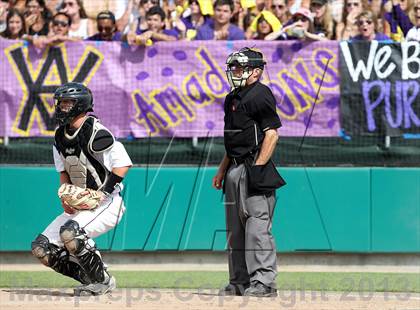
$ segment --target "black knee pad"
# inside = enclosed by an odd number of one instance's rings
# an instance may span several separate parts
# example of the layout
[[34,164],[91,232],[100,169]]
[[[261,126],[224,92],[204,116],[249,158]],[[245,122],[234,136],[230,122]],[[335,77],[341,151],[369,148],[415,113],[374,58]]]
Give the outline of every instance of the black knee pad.
[[86,238],[84,230],[82,229],[76,221],[72,220],[68,220],[60,229],[60,237],[66,248],[70,253],[74,254],[81,251],[84,247],[84,241]]
[[56,247],[49,243],[49,239],[45,236],[41,234],[39,234],[33,242],[32,240],[31,246],[32,250],[32,254],[36,257],[45,265],[51,267],[51,261],[53,260],[53,256],[57,255]]

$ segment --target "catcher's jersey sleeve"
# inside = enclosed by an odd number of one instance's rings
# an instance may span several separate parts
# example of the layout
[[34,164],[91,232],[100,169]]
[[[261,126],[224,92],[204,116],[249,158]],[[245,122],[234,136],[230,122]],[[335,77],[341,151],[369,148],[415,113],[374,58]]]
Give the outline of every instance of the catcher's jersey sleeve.
[[108,150],[104,152],[104,163],[108,170],[111,171],[113,167],[114,168],[124,167],[128,166],[132,166],[132,162],[129,156],[121,142],[115,140],[114,144],[111,149]]
[[57,172],[61,172],[65,171],[65,167],[62,158],[56,148],[54,144],[53,146],[53,154],[55,167]]

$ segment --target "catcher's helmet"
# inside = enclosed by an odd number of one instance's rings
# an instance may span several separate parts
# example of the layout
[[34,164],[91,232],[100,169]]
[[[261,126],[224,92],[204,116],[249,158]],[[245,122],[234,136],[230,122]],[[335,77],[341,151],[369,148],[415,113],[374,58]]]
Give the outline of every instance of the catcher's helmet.
[[[60,126],[68,124],[69,122],[77,116],[83,113],[89,112],[93,112],[93,98],[92,93],[89,88],[80,83],[72,82],[64,84],[62,87],[57,88],[54,94],[54,99],[56,100],[55,107],[55,117],[57,122]],[[75,101],[73,105],[69,110],[65,111],[60,107],[60,102],[64,99]]]
[[[229,84],[233,88],[237,88],[245,86],[247,80],[251,74],[253,68],[258,68],[263,69],[266,63],[261,52],[245,47],[240,50],[229,55],[226,61],[227,68],[226,72]],[[242,68],[242,74],[239,76],[234,74],[234,72],[238,67]]]

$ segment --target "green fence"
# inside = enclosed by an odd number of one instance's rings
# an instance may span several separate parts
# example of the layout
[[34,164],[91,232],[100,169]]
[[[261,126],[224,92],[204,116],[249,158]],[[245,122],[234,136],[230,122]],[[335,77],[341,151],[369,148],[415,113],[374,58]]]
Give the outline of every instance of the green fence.
[[[273,224],[273,231],[279,252],[312,251],[357,252],[420,252],[420,168],[284,168],[280,171],[289,184],[277,192],[278,199]],[[226,245],[223,197],[220,191],[213,190],[210,182],[217,168],[167,167],[160,169],[133,168],[126,179],[125,198],[127,210],[123,219],[116,229],[97,239],[100,248],[121,251],[129,250],[144,251],[224,250]],[[58,175],[53,168],[23,167],[0,167],[0,174],[0,251],[28,251],[33,238],[62,211],[56,193],[58,186]]]

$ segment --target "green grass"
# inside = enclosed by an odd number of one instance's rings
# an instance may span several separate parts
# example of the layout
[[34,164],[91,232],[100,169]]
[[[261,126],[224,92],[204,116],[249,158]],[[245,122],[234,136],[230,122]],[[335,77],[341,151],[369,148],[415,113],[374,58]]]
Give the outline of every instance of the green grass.
[[[420,278],[418,274],[372,273],[304,272],[283,272],[278,274],[277,280],[278,288],[282,290],[309,290],[332,291],[358,291],[420,292]],[[157,272],[139,271],[114,271],[113,275],[117,278],[118,288],[158,288],[167,289],[171,288],[192,289],[202,288],[208,289],[219,288],[227,282],[228,276],[227,272],[171,272],[161,271]],[[54,272],[48,271],[42,272],[0,271],[0,287],[14,288],[18,287],[31,288],[61,288],[76,286],[77,282]]]

